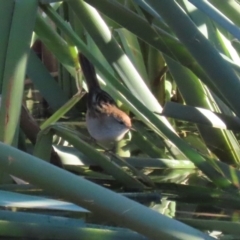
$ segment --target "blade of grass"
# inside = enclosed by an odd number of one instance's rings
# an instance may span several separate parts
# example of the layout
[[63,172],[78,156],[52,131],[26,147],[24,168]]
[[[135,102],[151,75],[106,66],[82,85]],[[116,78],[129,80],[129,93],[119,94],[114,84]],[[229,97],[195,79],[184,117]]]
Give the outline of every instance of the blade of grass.
[[240,119],[237,117],[224,115],[219,113],[213,112],[209,110],[204,108],[194,107],[186,105],[182,105],[177,103],[171,102],[167,102],[165,105],[163,110],[161,114],[165,115],[164,116],[178,119],[198,124],[202,124],[208,126],[224,129],[228,129],[232,130],[239,131],[240,127]]
[[[240,83],[238,78],[235,73],[229,65],[225,62],[217,51],[208,41],[198,30],[188,17],[179,6],[176,2],[172,1],[162,0],[157,2],[152,0],[147,0],[150,6],[152,6],[163,18],[167,23],[174,31],[178,37],[184,44],[211,79],[213,85],[218,88],[221,95],[222,99],[224,99],[236,114],[240,116],[240,103],[236,99],[236,97],[240,91]],[[181,19],[181,21],[174,21],[177,19]],[[231,79],[231,81],[226,81],[226,79]],[[210,60],[209,55],[212,55]],[[214,65],[211,63],[214,62]]]
[[[3,73],[3,80],[0,119],[0,125],[2,126],[0,129],[0,141],[10,144],[13,144],[15,136],[17,137],[21,107],[26,68],[30,47],[31,38],[36,16],[38,1],[34,0],[30,2],[26,0],[20,1],[12,1],[12,5],[8,12],[9,16],[5,19],[12,23],[7,23],[8,29],[5,28],[1,29],[1,35],[5,36],[5,41],[7,36],[7,41],[5,42],[6,54]],[[5,1],[1,1],[1,5],[5,3]],[[5,9],[4,5],[0,7],[1,8]],[[21,41],[19,41],[19,36],[21,36]]]
[[7,52],[7,47],[6,47],[8,43],[11,26],[12,18],[12,14],[9,13],[11,13],[14,6],[14,0],[9,0],[11,1],[0,1],[0,14],[4,20],[5,21],[0,21],[1,36],[0,47],[0,53],[1,51],[0,58],[0,90],[2,93],[2,86],[3,82],[2,81],[4,73],[5,63],[6,56]]
[[[186,49],[183,45],[179,40],[168,33],[159,28],[154,25],[150,25],[149,23],[132,12],[128,9],[124,8],[121,4],[115,1],[102,0],[101,1],[89,0],[85,0],[90,4],[107,16],[114,20],[119,24],[127,29],[147,43],[176,61],[178,61],[185,66],[191,70],[208,86],[219,96],[221,96],[217,87],[213,84],[208,76],[202,69],[196,61]],[[149,7],[146,2],[141,2],[141,7],[145,6],[145,10],[149,10]],[[231,63],[227,61],[228,64]]]
[[16,211],[17,212],[5,211],[0,211],[0,226],[2,229],[0,236],[7,238],[31,238],[33,239],[41,235],[41,239],[65,239],[78,240],[80,235],[82,240],[93,239],[106,239],[110,238],[121,239],[147,240],[146,238],[140,235],[135,232],[123,228],[109,227],[99,228],[99,225],[87,224],[83,221],[85,219],[76,219],[59,216],[44,214],[29,213]]
[[[133,131],[132,134],[133,135],[132,138],[131,142],[132,142],[138,146],[139,148],[140,149],[149,156],[154,158],[158,158],[160,156],[162,157],[166,155],[164,152],[165,152],[164,143],[163,144],[163,139],[160,138],[156,140],[154,134],[151,134],[145,127],[142,123],[135,122],[133,126],[136,131]],[[156,142],[159,146],[159,142],[162,142],[162,148],[164,148],[164,149],[160,149],[157,145],[156,147]]]
[[12,147],[0,142],[0,167],[9,173],[52,192],[56,192],[60,197],[86,208],[96,214],[104,216],[108,219],[113,221],[140,233],[151,239],[159,240],[159,238],[167,239],[192,240],[212,240],[213,238],[199,231],[180,222],[162,215],[148,208],[111,191],[86,180],[64,170],[53,166],[50,164],[30,155],[20,151]]
[[210,3],[208,1],[198,0],[189,0],[192,4],[196,6],[199,10],[203,11],[205,14],[211,18],[225,29],[234,36],[238,39],[240,40],[240,31],[238,27],[225,16],[217,9]]
[[117,31],[119,35],[125,51],[128,56],[141,76],[145,83],[149,86],[148,74],[147,73],[145,65],[143,60],[143,56],[140,47],[137,37],[130,32],[125,29],[121,28],[123,29],[119,29],[115,30]]
[[74,96],[60,108],[50,117],[40,125],[41,129],[44,129],[52,124],[56,122],[68,112],[84,95],[85,93],[83,94],[78,94]]
[[35,146],[34,147],[33,152],[33,156],[35,156],[39,158],[49,162],[50,160],[51,153],[52,149],[52,144],[53,136],[54,132],[50,130],[45,132],[43,131],[41,131],[38,135]]
[[239,27],[240,27],[240,6],[238,2],[234,0],[230,0],[224,1],[219,2],[218,0],[209,0],[209,2],[213,5],[219,10],[228,18],[235,24]]
[[[116,1],[112,1],[102,0],[101,2],[93,0],[87,0],[85,1],[94,7],[107,16],[137,36],[141,39],[160,51],[165,53],[169,56],[176,60],[181,61],[184,65],[192,62],[189,60],[195,61],[188,52],[186,52],[182,44],[173,36],[154,25],[151,27],[149,23],[144,19],[140,17]],[[171,46],[172,48],[168,47]]]
[[49,49],[62,64],[71,74],[74,78],[75,76],[75,69],[79,67],[78,63],[76,61],[74,53],[72,53],[71,48],[59,35],[40,14],[41,13],[38,13],[36,19],[35,29],[34,29],[36,33],[45,46]]
[[[125,158],[121,158],[123,159],[134,167],[137,168],[157,168],[155,169],[162,168],[179,169],[183,168],[184,169],[189,169],[187,168],[193,169],[197,167],[190,161],[188,160],[181,160],[157,158],[139,157],[127,157]],[[93,159],[88,158],[82,153],[76,149],[71,147],[61,146],[55,146],[54,144],[54,148],[58,154],[63,164],[68,165],[76,165],[74,166],[83,165],[88,166],[98,164],[92,160]],[[124,162],[117,159],[115,159],[116,163],[120,166],[124,166]],[[70,153],[72,155],[75,160],[77,158],[76,162],[72,160],[74,159],[69,158]]]
[[[220,112],[219,108],[215,102],[209,90],[205,87],[203,85],[195,75],[188,69],[173,61],[169,58],[165,57],[167,63],[169,67],[171,73],[178,86],[179,89],[184,99],[188,105],[196,106],[208,109],[213,111]],[[207,147],[222,161],[227,161],[228,163],[238,165],[240,161],[240,153],[239,144],[236,138],[232,132],[221,129],[212,128],[202,125],[197,125],[198,129]]]
[[237,222],[233,222],[220,220],[216,220],[198,219],[178,218],[176,219],[180,220],[180,221],[190,225],[199,229],[211,231],[220,231],[224,234],[228,234],[235,235],[239,236],[240,232],[239,223]]
[[41,94],[46,100],[52,109],[55,111],[65,104],[68,100],[67,96],[65,94],[53,77],[50,74],[40,60],[32,50],[30,53],[27,70],[27,74],[41,93]]
[[[121,182],[127,187],[134,189],[138,189],[142,190],[144,189],[144,185],[136,179],[131,176],[126,172],[119,167],[102,154],[80,139],[72,130],[62,126],[58,125],[54,125],[49,127],[52,129],[56,132],[56,134],[62,137],[66,140],[70,142],[73,146],[80,150],[83,154],[87,155],[90,158],[95,159],[104,170],[111,175],[116,179]],[[48,129],[46,129],[42,131],[47,131],[50,129],[46,128]]]

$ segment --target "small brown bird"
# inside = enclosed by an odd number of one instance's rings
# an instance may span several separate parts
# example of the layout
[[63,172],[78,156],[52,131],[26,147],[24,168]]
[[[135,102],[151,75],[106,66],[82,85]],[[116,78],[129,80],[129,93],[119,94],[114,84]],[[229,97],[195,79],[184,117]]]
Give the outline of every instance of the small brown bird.
[[84,55],[80,53],[80,62],[81,66],[89,91],[88,96],[87,109],[86,122],[89,133],[94,139],[100,142],[105,142],[118,141],[122,139],[132,126],[130,117],[124,112],[118,108],[113,98],[106,92],[101,89],[97,79],[96,73],[94,67]]

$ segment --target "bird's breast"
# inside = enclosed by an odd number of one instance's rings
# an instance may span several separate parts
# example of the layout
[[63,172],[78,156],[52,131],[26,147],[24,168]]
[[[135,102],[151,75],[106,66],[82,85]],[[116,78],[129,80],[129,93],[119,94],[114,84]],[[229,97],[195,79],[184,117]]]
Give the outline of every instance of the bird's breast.
[[121,124],[115,119],[111,116],[106,115],[95,117],[94,118],[91,114],[87,113],[86,120],[87,128],[89,132],[90,135],[95,139],[100,142],[117,141],[121,140],[124,136],[129,130],[125,125]]

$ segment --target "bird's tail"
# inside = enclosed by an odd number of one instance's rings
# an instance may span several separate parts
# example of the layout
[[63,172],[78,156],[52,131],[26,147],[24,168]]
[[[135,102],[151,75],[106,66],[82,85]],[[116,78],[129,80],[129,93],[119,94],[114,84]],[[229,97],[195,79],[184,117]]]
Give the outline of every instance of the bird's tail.
[[93,64],[81,53],[79,53],[79,59],[82,71],[84,75],[88,88],[89,92],[92,89],[100,88],[99,82],[98,82],[95,70]]

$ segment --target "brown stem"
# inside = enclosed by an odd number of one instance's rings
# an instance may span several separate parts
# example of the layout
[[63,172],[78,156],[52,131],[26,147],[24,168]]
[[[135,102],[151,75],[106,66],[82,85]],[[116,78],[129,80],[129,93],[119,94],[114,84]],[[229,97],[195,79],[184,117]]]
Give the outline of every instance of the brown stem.
[[[34,146],[36,144],[37,136],[38,134],[41,130],[34,118],[32,117],[26,107],[22,104],[21,114],[20,119],[20,126],[23,131],[29,139]],[[62,168],[63,167],[60,159],[58,155],[54,150],[52,147],[50,162],[54,165]]]

